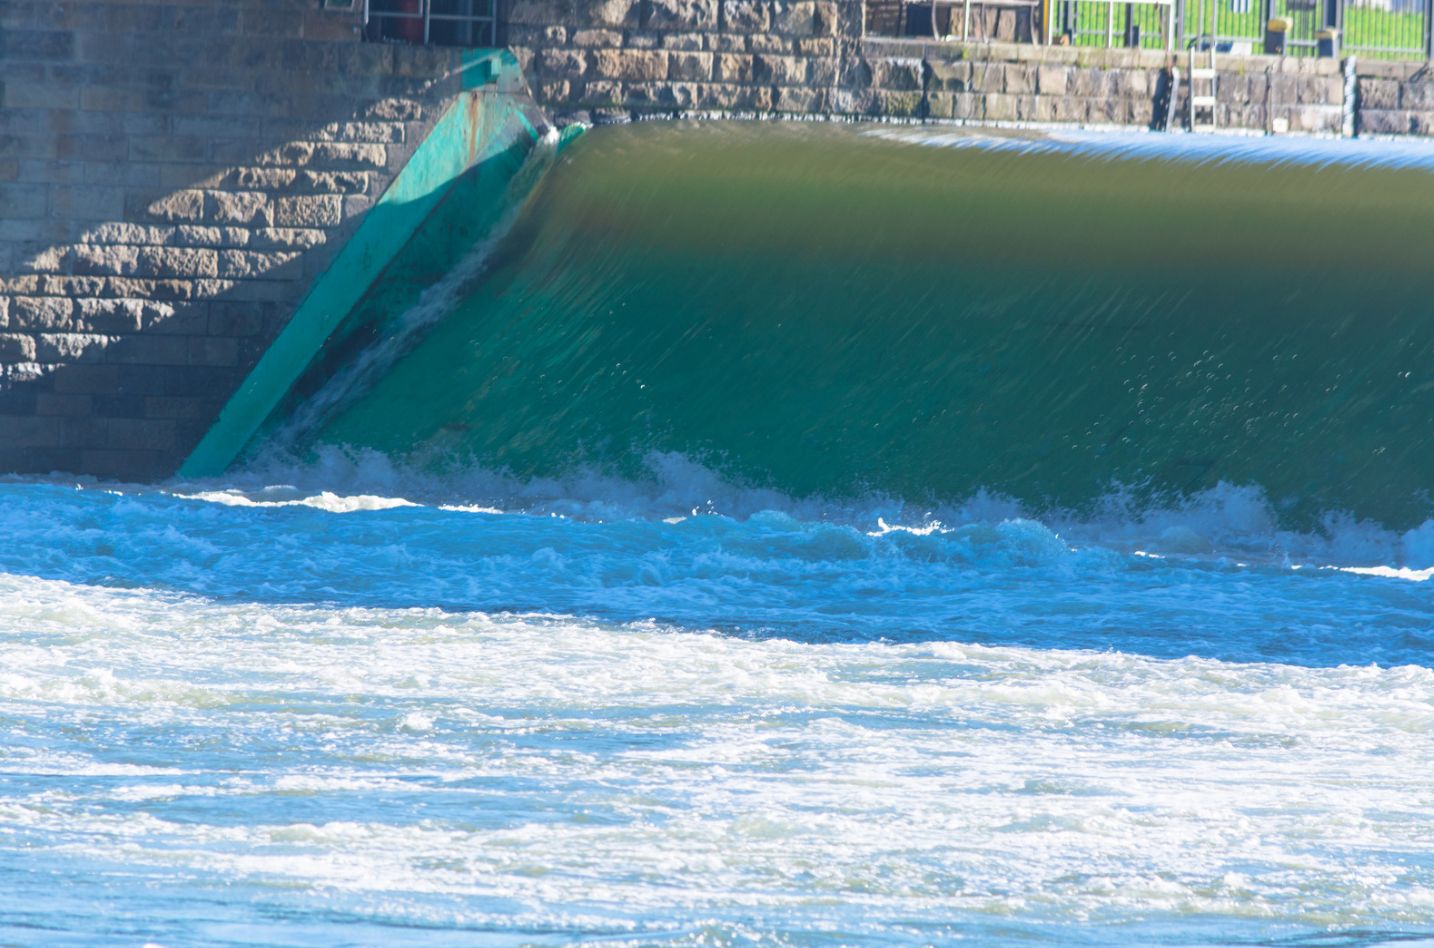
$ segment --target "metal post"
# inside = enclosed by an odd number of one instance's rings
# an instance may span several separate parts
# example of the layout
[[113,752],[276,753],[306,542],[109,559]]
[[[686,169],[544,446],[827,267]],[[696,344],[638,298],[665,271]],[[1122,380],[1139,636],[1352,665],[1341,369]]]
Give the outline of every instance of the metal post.
[[1434,59],[1434,0],[1426,0],[1424,12],[1424,50],[1426,59]]

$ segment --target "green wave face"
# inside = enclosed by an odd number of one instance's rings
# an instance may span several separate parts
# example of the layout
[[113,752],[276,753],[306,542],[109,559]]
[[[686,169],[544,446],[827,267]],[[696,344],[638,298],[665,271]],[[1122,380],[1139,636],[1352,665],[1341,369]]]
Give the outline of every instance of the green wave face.
[[649,451],[682,452],[741,480],[801,495],[885,492],[918,501],[959,500],[984,487],[1034,505],[1081,509],[1122,483],[1159,498],[1229,483],[1261,485],[1292,524],[1335,509],[1405,527],[1430,516],[1434,465],[1434,173],[1425,170],[1102,157],[1066,148],[1025,154],[1002,149],[929,147],[847,127],[655,124],[593,130],[565,153],[492,259],[485,279],[363,394],[343,404],[309,440],[371,448],[418,465],[483,465],[537,477],[589,466],[637,476]]

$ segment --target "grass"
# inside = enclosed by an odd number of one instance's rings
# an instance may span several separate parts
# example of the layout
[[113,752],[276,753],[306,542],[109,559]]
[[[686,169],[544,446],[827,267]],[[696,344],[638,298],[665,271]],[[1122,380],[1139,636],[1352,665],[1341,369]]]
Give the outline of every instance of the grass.
[[[1399,12],[1345,3],[1343,13],[1344,31],[1342,39],[1343,50],[1363,57],[1379,59],[1424,60],[1425,12]],[[1164,24],[1169,8],[1148,3],[1127,4],[1117,3],[1110,9],[1106,3],[1084,0],[1075,4],[1075,42],[1077,46],[1100,47],[1107,45],[1107,10],[1113,9],[1115,46],[1123,46],[1128,16],[1140,27],[1140,47],[1160,50],[1164,45]],[[1262,48],[1266,18],[1264,3],[1258,0],[1237,4],[1236,0],[1212,0],[1195,0],[1188,0],[1184,35],[1176,37],[1175,47],[1180,50],[1199,32],[1209,32],[1214,20],[1220,40],[1249,40],[1257,53]],[[1323,0],[1315,0],[1316,9],[1302,9],[1286,0],[1274,0],[1273,13],[1293,20],[1288,51],[1290,55],[1314,55],[1313,43],[1323,24]],[[1059,4],[1054,10],[1058,29],[1064,24]]]

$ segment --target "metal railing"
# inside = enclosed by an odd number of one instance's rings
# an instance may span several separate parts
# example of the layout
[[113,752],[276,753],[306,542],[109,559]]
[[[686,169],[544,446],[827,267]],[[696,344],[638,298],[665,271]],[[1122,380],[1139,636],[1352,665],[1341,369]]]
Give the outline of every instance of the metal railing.
[[493,47],[498,43],[498,0],[364,0],[364,35],[367,40],[472,47]]
[[1047,41],[1053,43],[1063,36],[1070,45],[1156,49],[1170,51],[1174,49],[1179,28],[1177,0],[1051,0],[1049,21],[1047,27]]
[[[1210,42],[1223,52],[1260,54],[1264,49],[1267,24],[1277,17],[1288,21],[1284,47],[1285,55],[1312,56],[1319,53],[1321,32],[1337,30],[1337,53],[1375,59],[1434,60],[1434,0],[1103,0],[1046,0],[1036,12],[1041,22],[1035,40],[1089,47],[1118,47],[1169,50],[1196,42]],[[937,0],[869,0],[868,30],[885,34],[958,39],[969,33],[970,9],[1007,6],[1010,0]],[[951,11],[949,18],[937,15],[938,5]],[[1023,35],[1000,37],[1009,41],[1025,41]]]

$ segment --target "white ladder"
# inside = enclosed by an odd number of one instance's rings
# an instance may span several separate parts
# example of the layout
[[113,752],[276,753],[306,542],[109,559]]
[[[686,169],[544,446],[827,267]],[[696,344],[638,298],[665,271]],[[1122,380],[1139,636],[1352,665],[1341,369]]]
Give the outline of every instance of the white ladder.
[[[1210,133],[1217,130],[1218,124],[1216,107],[1217,97],[1217,68],[1215,47],[1212,42],[1208,50],[1208,66],[1197,66],[1197,50],[1193,44],[1189,49],[1189,67],[1187,85],[1188,128],[1192,132]],[[1204,92],[1197,91],[1202,83],[1209,88]],[[1207,119],[1202,121],[1202,113]]]

